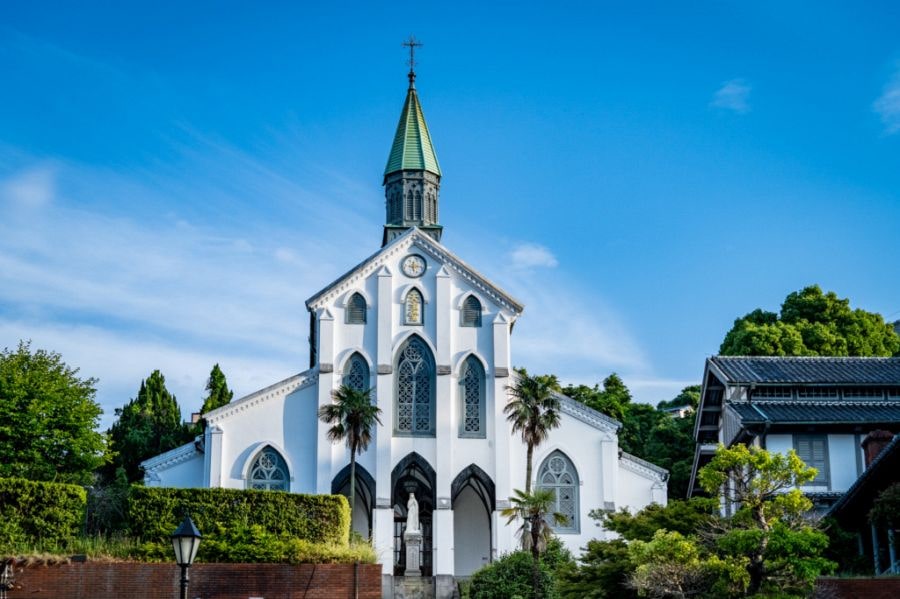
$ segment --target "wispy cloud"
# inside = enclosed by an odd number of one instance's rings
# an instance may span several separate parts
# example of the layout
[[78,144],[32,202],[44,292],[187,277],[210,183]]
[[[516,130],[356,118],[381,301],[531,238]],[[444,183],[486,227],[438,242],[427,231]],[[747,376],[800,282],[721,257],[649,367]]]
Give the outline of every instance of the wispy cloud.
[[889,83],[885,87],[881,95],[873,104],[873,109],[879,116],[882,122],[886,134],[891,135],[900,132],[900,69],[894,75]]
[[711,101],[710,106],[721,109],[729,110],[739,114],[744,114],[750,111],[749,96],[752,87],[742,79],[733,79],[726,82],[715,92]]
[[35,166],[22,171],[2,182],[0,186],[0,197],[3,201],[22,208],[39,208],[48,204],[53,200],[56,192],[56,172],[52,166],[44,164]]
[[520,269],[529,269],[538,267],[551,268],[558,266],[558,261],[552,252],[547,248],[541,245],[533,243],[523,243],[514,247],[510,254],[510,260],[513,268]]

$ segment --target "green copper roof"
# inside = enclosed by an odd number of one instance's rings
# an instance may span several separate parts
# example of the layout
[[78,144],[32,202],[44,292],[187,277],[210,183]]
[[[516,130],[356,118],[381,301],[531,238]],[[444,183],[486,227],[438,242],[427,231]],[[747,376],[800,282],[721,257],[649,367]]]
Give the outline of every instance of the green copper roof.
[[385,170],[385,175],[402,170],[425,170],[440,176],[441,172],[421,106],[414,86],[410,85],[398,125],[389,157]]

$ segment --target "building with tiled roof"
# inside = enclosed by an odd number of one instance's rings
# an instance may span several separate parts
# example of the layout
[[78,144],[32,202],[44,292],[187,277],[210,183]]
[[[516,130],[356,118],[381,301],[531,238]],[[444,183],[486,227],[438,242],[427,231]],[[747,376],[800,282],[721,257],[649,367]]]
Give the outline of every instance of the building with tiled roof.
[[870,431],[882,429],[900,432],[900,358],[826,357],[784,357],[714,356],[707,359],[694,433],[697,444],[688,495],[701,493],[696,481],[697,471],[711,459],[719,442],[727,446],[741,443],[756,445],[771,451],[784,452],[794,448],[806,463],[819,469],[818,475],[804,490],[820,508],[827,507],[851,487],[864,470],[862,440]]

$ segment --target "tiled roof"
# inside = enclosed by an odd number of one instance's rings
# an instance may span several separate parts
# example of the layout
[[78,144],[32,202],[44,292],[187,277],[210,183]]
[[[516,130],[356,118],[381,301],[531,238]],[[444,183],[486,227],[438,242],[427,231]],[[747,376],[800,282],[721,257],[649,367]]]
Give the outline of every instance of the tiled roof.
[[738,413],[743,424],[761,423],[767,420],[778,423],[900,423],[900,401],[890,402],[881,401],[875,402],[814,402],[810,401],[772,402],[755,401],[751,404],[744,402],[730,402],[728,407]]
[[900,358],[844,357],[760,357],[738,356],[714,356],[708,359],[726,378],[728,383],[737,384],[743,383],[772,384],[776,385],[789,384],[872,385],[900,385]]
[[441,172],[431,138],[417,94],[416,89],[410,85],[398,125],[390,154],[385,170],[385,175],[402,170],[425,170],[440,176]]

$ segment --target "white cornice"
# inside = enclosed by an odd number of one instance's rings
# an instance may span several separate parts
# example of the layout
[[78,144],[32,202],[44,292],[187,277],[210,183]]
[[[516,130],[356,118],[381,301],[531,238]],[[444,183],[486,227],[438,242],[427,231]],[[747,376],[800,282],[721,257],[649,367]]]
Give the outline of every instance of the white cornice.
[[668,471],[647,461],[622,451],[619,461],[623,468],[634,473],[659,482],[664,482],[668,480],[669,475]]
[[144,461],[140,464],[144,469],[146,473],[155,473],[155,471],[164,470],[181,463],[187,461],[200,454],[195,445],[194,441],[181,446]]
[[359,286],[359,282],[380,269],[388,259],[408,250],[414,245],[419,249],[441,263],[443,271],[451,270],[493,302],[518,316],[525,307],[505,292],[492,284],[474,269],[437,242],[416,228],[412,228],[356,266],[307,300],[306,304],[308,309],[317,310],[332,301],[338,296],[351,288]]
[[621,423],[573,399],[563,395],[558,395],[561,412],[589,425],[599,430],[615,434],[622,427]]
[[207,413],[204,417],[210,425],[219,423],[241,412],[259,404],[287,395],[299,389],[307,387],[316,383],[318,373],[316,369],[311,369],[274,384]]

